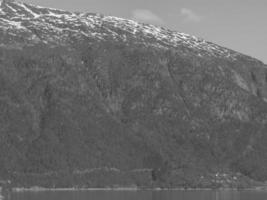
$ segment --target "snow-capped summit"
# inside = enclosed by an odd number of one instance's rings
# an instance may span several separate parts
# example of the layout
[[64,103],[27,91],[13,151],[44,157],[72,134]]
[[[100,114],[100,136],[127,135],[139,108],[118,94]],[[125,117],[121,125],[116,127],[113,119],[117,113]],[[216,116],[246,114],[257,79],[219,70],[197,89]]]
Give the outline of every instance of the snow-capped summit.
[[74,13],[62,10],[42,7],[11,0],[5,0],[1,2],[0,15],[0,22],[1,36],[0,41],[1,45],[30,45],[36,43],[61,44],[65,45],[72,43],[73,38],[80,40],[92,39],[99,40],[120,40],[126,42],[134,42],[140,44],[162,48],[177,48],[182,47],[191,51],[195,52],[197,56],[207,56],[226,57],[232,60],[239,54],[233,51],[196,37],[187,34],[169,30],[164,28],[152,25],[140,23],[134,21],[111,16],[104,16],[99,14],[85,13]]

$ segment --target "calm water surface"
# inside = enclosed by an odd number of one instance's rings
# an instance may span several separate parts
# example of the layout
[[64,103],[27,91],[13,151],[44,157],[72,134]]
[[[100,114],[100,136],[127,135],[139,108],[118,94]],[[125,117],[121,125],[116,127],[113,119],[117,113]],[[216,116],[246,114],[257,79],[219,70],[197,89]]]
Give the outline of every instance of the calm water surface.
[[11,200],[267,200],[267,191],[232,191],[228,190],[220,191],[203,191],[200,190],[196,191],[55,191],[33,192],[23,192],[13,193]]

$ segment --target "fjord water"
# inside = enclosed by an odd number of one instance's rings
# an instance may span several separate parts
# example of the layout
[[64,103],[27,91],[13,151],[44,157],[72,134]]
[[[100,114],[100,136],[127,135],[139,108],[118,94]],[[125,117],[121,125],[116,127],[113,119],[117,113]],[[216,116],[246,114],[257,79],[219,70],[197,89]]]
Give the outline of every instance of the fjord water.
[[267,200],[267,191],[259,191],[247,190],[243,191],[223,190],[188,190],[184,191],[180,190],[174,191],[55,191],[33,192],[23,192],[13,193],[11,200]]

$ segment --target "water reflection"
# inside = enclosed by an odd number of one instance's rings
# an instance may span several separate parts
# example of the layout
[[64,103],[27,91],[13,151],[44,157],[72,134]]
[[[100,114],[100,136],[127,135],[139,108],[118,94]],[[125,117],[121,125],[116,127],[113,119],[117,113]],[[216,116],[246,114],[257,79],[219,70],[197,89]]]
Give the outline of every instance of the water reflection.
[[11,199],[14,200],[77,200],[267,200],[267,191],[242,191],[222,190],[218,191],[212,190],[200,190],[196,191],[192,190],[193,191],[57,191],[35,192],[27,192],[13,193]]
[[215,193],[215,198],[213,199],[220,200],[225,200],[230,199],[230,200],[232,199],[239,200],[239,197],[236,196],[236,193],[238,192],[234,191],[229,191],[226,190],[222,191],[217,191],[213,192]]

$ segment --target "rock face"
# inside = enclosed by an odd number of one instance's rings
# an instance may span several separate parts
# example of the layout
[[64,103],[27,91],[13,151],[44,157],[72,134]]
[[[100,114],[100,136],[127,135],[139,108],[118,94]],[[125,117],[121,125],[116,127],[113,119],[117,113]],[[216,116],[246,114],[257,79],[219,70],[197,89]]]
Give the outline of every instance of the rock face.
[[[267,66],[255,59],[195,37],[154,26],[114,17],[88,13],[72,13],[65,11],[40,7],[13,1],[3,1],[0,10],[0,170],[1,176],[17,174],[59,172],[63,170],[76,171],[104,168],[124,171],[158,169],[168,165],[169,177],[177,171],[188,172],[183,174],[191,174],[200,175],[219,172],[240,173],[256,180],[267,180]],[[157,176],[152,173],[152,180]]]

